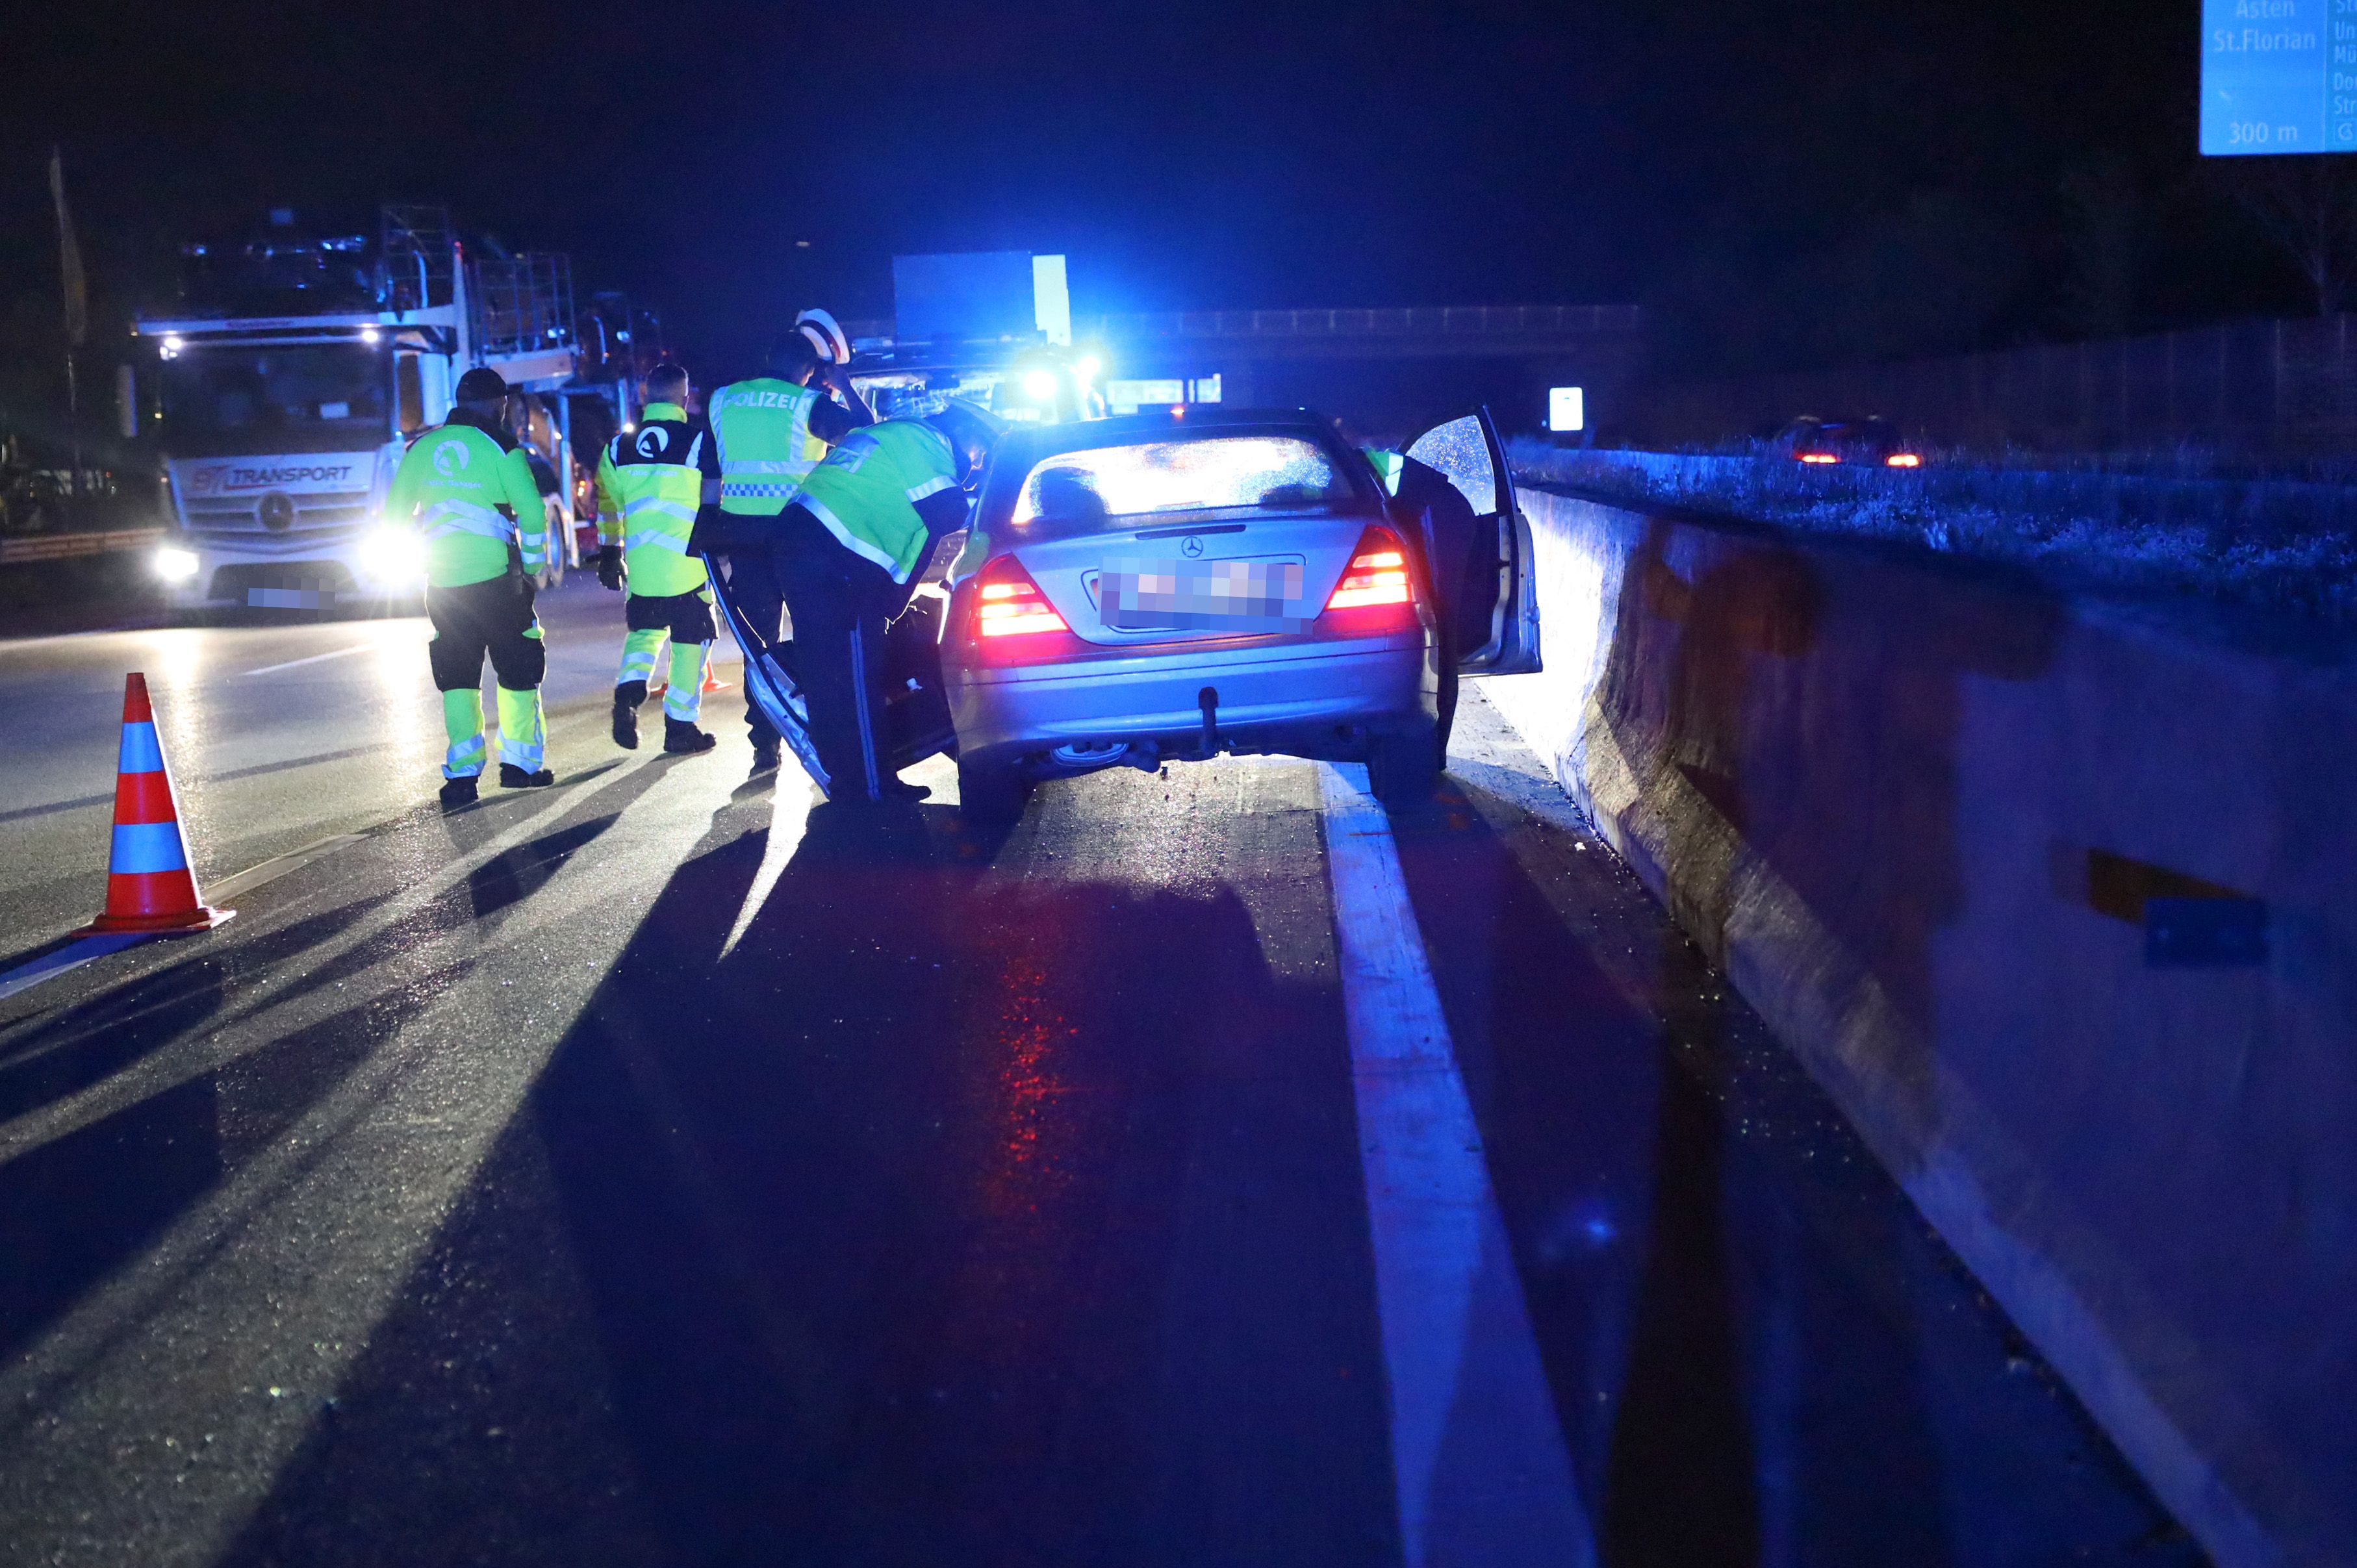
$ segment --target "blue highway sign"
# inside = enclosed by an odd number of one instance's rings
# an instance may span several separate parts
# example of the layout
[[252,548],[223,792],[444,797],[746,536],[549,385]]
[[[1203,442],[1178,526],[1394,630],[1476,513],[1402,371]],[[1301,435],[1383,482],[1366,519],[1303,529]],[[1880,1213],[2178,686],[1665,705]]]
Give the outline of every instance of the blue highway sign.
[[2357,0],[2204,0],[2201,150],[2206,156],[2266,156],[2357,152]]

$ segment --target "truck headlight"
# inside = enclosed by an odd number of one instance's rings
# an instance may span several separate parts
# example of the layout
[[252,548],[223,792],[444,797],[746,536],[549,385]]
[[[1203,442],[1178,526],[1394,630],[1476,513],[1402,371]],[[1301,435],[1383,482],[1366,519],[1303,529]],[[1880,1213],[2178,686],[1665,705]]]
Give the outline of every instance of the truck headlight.
[[359,549],[359,563],[363,577],[385,586],[405,586],[422,583],[426,573],[424,542],[410,530],[381,525],[363,537]]
[[177,585],[187,582],[198,574],[201,564],[199,556],[191,552],[175,547],[162,547],[156,552],[152,561],[153,570],[165,583]]

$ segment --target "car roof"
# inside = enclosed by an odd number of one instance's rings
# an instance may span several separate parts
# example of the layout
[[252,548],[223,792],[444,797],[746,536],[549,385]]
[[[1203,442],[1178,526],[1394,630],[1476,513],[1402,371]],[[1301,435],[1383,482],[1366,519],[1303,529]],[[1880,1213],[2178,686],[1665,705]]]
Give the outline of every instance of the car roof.
[[1235,408],[1219,404],[1188,404],[1180,411],[1166,408],[1124,415],[1012,430],[999,441],[996,456],[1029,462],[1071,451],[1222,432],[1297,434],[1311,440],[1335,441],[1333,423],[1307,408],[1275,409]]

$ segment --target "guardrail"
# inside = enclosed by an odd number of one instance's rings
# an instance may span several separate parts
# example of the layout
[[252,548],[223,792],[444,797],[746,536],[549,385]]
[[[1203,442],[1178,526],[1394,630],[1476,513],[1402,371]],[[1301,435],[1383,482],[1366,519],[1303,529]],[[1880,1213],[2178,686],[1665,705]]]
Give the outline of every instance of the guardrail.
[[0,538],[0,565],[27,564],[107,553],[154,544],[163,539],[167,531],[161,528],[112,530]]
[[1964,355],[1653,385],[1620,423],[1650,444],[1712,443],[1770,430],[1799,415],[1884,414],[1935,443],[1997,454],[2016,446],[2061,453],[2121,452],[2189,446],[2236,454],[2338,455],[2357,440],[2357,315],[2236,322],[2134,338],[2031,346]]
[[1749,456],[1555,448],[1535,441],[1517,441],[1509,454],[1518,474],[1637,507],[1676,506],[1822,533],[1843,533],[1925,544],[1943,553],[2013,563],[2066,586],[2099,585],[2136,593],[2182,594],[2357,626],[2357,487],[2292,478],[2227,477],[2203,478],[1989,466],[1932,452],[1921,468],[1891,469],[1868,463],[1813,467],[1765,451]]
[[1627,306],[1471,306],[1433,307],[1252,310],[1108,314],[1084,325],[1108,338],[1322,338],[1364,337],[1428,337],[1493,338],[1635,334],[1642,326],[1642,307]]
[[1932,1223],[2221,1568],[2343,1563],[2357,1534],[2357,1436],[2340,1382],[2315,1370],[2357,1364],[2356,1163],[2352,1161],[2357,995],[2346,980],[2357,934],[2346,781],[2357,769],[2357,653],[2349,639],[2089,600],[2028,574],[1525,488],[1543,609],[1545,672],[1486,687],[1614,845],[1831,1095]]

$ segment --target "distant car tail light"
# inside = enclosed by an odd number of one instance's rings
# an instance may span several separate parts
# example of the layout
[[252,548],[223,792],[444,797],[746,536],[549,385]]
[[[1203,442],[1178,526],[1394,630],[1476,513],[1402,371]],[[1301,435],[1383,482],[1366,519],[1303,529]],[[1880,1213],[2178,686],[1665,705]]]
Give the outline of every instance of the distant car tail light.
[[1841,460],[1835,454],[1817,452],[1808,452],[1796,455],[1799,461],[1805,464],[1815,466],[1837,465]]
[[977,587],[972,631],[978,639],[1054,632],[1069,633],[1070,627],[1045,596],[1027,570],[1012,556],[1003,556],[985,568]]
[[1896,468],[1916,468],[1921,467],[1922,459],[1919,455],[1909,453],[1891,454],[1886,460],[1886,466]]
[[1405,549],[1399,538],[1388,529],[1372,525],[1366,530],[1345,574],[1325,607],[1329,611],[1411,604],[1413,597]]

